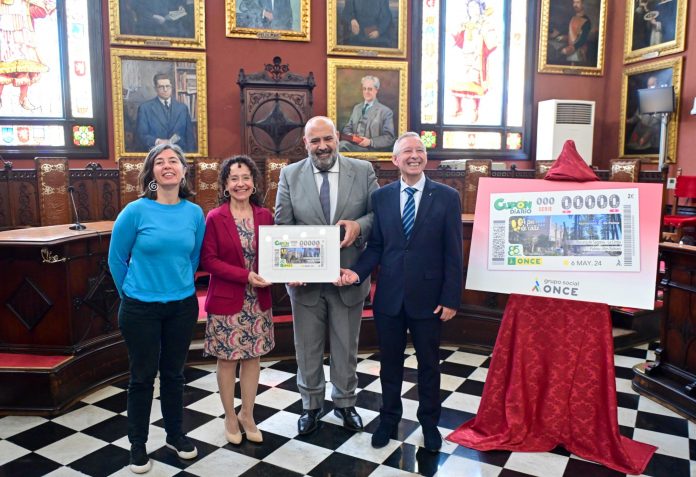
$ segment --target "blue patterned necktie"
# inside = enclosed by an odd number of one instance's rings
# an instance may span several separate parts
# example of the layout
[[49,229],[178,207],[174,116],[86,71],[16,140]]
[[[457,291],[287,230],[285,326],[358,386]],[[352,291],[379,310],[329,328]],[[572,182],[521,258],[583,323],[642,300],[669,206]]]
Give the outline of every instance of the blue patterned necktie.
[[415,220],[415,204],[414,195],[417,189],[412,187],[408,187],[404,190],[408,195],[404,208],[402,216],[402,221],[404,233],[407,240],[410,239]]
[[319,198],[324,217],[327,224],[331,224],[330,205],[330,186],[328,177],[329,171],[321,171],[320,173],[322,176],[322,181],[319,194]]

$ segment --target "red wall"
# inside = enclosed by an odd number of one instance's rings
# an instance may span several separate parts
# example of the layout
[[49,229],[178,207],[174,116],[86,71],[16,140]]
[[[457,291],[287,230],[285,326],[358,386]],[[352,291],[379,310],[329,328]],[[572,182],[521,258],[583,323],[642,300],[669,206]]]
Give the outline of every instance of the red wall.
[[[317,85],[314,90],[314,114],[325,114],[327,101],[326,78],[326,2],[315,0],[311,2],[311,42],[293,42],[226,38],[225,33],[225,2],[218,0],[206,0],[207,78],[209,149],[210,157],[225,157],[240,151],[240,113],[239,90],[236,83],[239,69],[244,68],[247,73],[261,71],[266,63],[271,63],[274,56],[280,56],[295,74],[305,75],[313,71]],[[605,68],[603,77],[591,77],[535,73],[534,78],[534,102],[549,99],[575,99],[596,101],[593,164],[605,169],[610,159],[618,156],[618,141],[622,85],[625,2],[607,0],[607,32],[605,46]],[[696,160],[690,157],[696,146],[696,117],[689,114],[696,91],[696,62],[688,62],[688,46],[696,42],[696,28],[687,29],[687,50],[681,54],[685,59],[682,80],[680,121],[678,143],[678,165],[685,174],[696,174]],[[107,96],[111,96],[111,70],[109,62],[108,15],[108,0],[103,0],[104,19]],[[15,161],[15,168],[33,168],[33,161]],[[71,160],[71,168],[83,167],[89,160]],[[99,161],[106,168],[116,167],[113,158]],[[107,99],[109,130],[112,130],[111,104]],[[523,168],[531,168],[531,162],[513,161]],[[109,140],[109,150],[113,152],[113,136]],[[531,119],[536,123],[536,105]],[[538,45],[538,35],[531,40]],[[676,167],[672,167],[671,175],[675,174]]]

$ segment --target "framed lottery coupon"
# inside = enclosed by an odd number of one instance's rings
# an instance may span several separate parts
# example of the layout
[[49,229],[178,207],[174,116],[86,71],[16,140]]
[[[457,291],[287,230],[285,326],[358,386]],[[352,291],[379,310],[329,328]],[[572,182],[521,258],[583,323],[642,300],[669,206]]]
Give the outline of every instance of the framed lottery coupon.
[[478,188],[473,234],[466,279],[466,289],[549,297],[647,309],[654,309],[662,188],[661,184],[606,182],[578,182],[516,179],[481,178]]
[[310,283],[325,283],[334,282],[340,275],[340,227],[323,225],[311,226],[279,226],[259,226],[258,250],[259,254],[259,275],[268,281],[275,283],[301,282]]

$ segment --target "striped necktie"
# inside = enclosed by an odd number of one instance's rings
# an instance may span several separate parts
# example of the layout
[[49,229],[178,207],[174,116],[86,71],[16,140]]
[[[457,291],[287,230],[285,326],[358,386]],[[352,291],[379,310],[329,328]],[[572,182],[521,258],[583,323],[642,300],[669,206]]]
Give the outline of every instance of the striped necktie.
[[415,204],[414,195],[417,189],[412,187],[407,187],[405,190],[408,196],[405,204],[402,216],[402,221],[404,233],[407,240],[409,240],[411,235],[415,220]]

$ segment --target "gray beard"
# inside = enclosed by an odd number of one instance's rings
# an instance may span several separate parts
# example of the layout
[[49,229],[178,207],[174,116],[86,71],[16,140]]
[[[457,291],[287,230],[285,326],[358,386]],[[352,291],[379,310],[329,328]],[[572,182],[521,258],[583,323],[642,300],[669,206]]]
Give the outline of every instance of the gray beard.
[[309,156],[314,166],[320,171],[324,172],[329,170],[333,167],[336,162],[338,158],[338,154],[335,150],[328,159],[322,159],[312,153],[309,153]]

